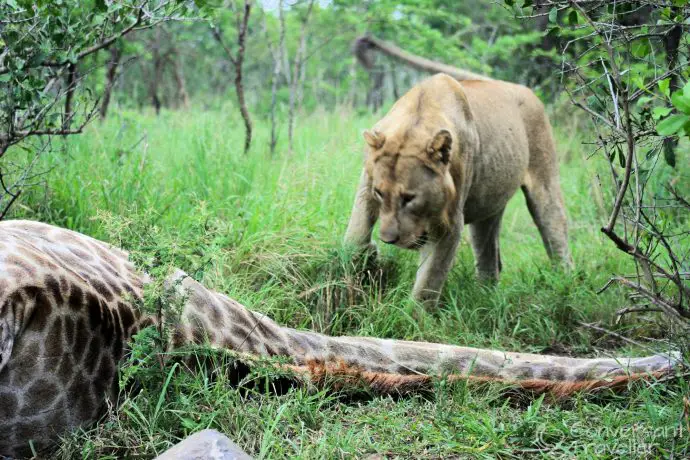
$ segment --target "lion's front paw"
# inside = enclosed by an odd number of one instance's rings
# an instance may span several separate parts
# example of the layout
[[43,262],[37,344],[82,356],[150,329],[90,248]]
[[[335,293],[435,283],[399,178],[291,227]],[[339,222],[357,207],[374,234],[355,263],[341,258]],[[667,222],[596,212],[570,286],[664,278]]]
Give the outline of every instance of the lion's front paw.
[[378,257],[378,248],[377,244],[373,241],[371,241],[364,247],[363,252],[366,256],[370,258],[375,259]]

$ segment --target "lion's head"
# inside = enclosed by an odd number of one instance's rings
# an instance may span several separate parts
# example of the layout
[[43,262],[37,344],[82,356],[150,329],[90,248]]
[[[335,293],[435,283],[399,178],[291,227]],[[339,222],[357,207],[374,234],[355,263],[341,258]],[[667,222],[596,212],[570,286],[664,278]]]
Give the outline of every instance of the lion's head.
[[366,164],[367,173],[371,179],[371,195],[378,203],[380,228],[379,232],[381,241],[403,248],[414,249],[423,246],[429,237],[437,238],[448,229],[456,193],[456,189],[449,170],[449,162],[454,149],[452,133],[446,129],[436,129],[430,134],[422,132],[408,132],[400,136],[384,134],[375,130],[365,131],[363,135],[369,148]]

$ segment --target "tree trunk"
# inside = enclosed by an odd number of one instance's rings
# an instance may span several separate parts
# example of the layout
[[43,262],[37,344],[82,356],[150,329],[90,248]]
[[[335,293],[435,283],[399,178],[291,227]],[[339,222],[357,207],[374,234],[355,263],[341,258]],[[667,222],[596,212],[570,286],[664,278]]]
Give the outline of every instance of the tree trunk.
[[101,120],[106,118],[111,98],[111,95],[117,73],[117,69],[121,58],[121,51],[117,46],[113,45],[110,49],[110,58],[107,65],[106,74],[106,83],[100,108],[100,116]]
[[382,106],[383,100],[383,87],[385,72],[381,66],[374,66],[370,71],[369,75],[372,82],[367,98],[367,104],[371,106],[374,113]]
[[173,74],[177,88],[177,93],[179,104],[184,108],[182,109],[188,110],[190,106],[189,96],[186,90],[186,85],[179,59],[179,55],[176,49],[172,49],[172,56],[169,60],[173,70]]
[[160,60],[156,58],[153,64],[154,69],[153,72],[153,76],[150,80],[149,85],[149,92],[151,99],[151,103],[154,108],[156,115],[159,115],[161,108],[161,101],[158,94],[158,85],[159,79],[161,72],[161,65]]
[[235,85],[238,101],[245,126],[245,134],[244,153],[247,154],[251,145],[252,133],[252,124],[250,115],[247,109],[244,95],[244,91],[242,79],[242,68],[245,50],[246,34],[248,21],[251,11],[251,4],[249,0],[245,0],[244,7],[244,11],[241,25],[238,34],[238,50],[235,65]]
[[162,104],[159,95],[159,83],[161,79],[163,66],[164,62],[161,56],[159,47],[161,42],[160,30],[159,27],[156,31],[155,39],[152,44],[153,72],[152,78],[150,78],[149,85],[149,90],[151,101],[157,115],[159,115]]
[[66,94],[62,128],[64,130],[68,130],[71,124],[73,116],[73,99],[76,82],[76,65],[71,63],[68,67],[68,72],[66,78]]
[[357,88],[356,67],[357,59],[352,59],[349,68],[348,75],[349,73],[348,83],[349,85],[347,97],[347,102],[350,106],[352,108],[356,107],[357,103],[357,97],[356,99],[357,92]]
[[306,38],[301,44],[300,62],[299,77],[297,84],[297,111],[301,112],[303,103],[304,89],[306,77],[306,61],[305,57],[306,53]]
[[[674,69],[677,63],[678,51],[679,46],[682,35],[682,25],[677,24],[669,30],[664,38],[664,43],[666,54],[668,71],[670,71]],[[670,83],[669,87],[672,92],[677,90],[680,88],[678,80],[678,72],[673,72],[670,77]],[[674,8],[675,11],[678,8]]]
[[[274,65],[271,86],[271,106],[270,113],[271,127],[270,150],[271,155],[274,155],[277,142],[276,110],[278,81],[279,80],[282,60],[282,56],[284,45],[285,34],[284,21],[280,21],[279,42],[275,48],[271,45],[269,45],[272,56],[274,60]],[[279,15],[282,15],[283,5],[283,0],[279,0],[278,5],[279,11]],[[267,36],[267,42],[270,42]]]
[[[294,67],[289,83],[290,90],[288,116],[288,129],[289,153],[291,154],[293,150],[294,127],[294,123],[296,104],[298,100],[299,92],[299,88],[302,82],[303,64],[304,55],[306,51],[306,38],[307,26],[311,12],[313,8],[314,0],[309,0],[306,14],[302,21],[299,44],[293,63]],[[284,29],[284,17],[281,20]]]
[[251,11],[251,4],[250,0],[245,0],[244,7],[241,20],[237,15],[238,34],[237,39],[238,49],[236,54],[225,44],[222,32],[217,28],[211,29],[213,35],[216,40],[224,50],[229,61],[234,65],[235,73],[234,84],[240,110],[245,126],[245,134],[244,153],[247,154],[251,144],[252,134],[252,124],[250,116],[246,106],[242,77],[242,66],[244,57],[247,27],[248,22]]
[[[289,90],[288,117],[288,154],[292,154],[293,142],[293,128],[294,106],[293,75],[291,68],[289,54],[284,40],[282,43],[282,48],[283,66],[285,75]],[[285,34],[286,28],[284,11],[281,9],[279,12],[279,17],[281,34]]]
[[[664,38],[664,45],[666,53],[668,71],[672,71],[677,65],[678,51],[682,34],[682,25],[675,25],[669,30]],[[663,146],[667,161],[671,165],[675,166],[675,150],[678,144],[678,137],[665,137],[663,141]],[[670,76],[669,88],[671,92],[677,91],[680,87],[678,76],[679,72],[672,72]],[[672,9],[674,17],[678,14],[679,8],[676,7]],[[674,159],[669,161],[669,158]]]
[[397,69],[395,63],[391,63],[391,69],[390,73],[392,82],[392,87],[394,99],[397,101],[400,97],[397,79]]

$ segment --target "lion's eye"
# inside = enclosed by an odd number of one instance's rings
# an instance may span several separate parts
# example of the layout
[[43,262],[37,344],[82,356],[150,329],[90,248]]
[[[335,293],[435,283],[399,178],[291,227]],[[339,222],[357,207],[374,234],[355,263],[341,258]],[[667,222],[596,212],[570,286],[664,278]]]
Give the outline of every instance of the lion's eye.
[[401,204],[403,207],[406,206],[414,200],[415,196],[414,194],[400,194]]
[[375,198],[382,201],[383,200],[383,196],[380,190],[376,188],[374,188],[373,191]]

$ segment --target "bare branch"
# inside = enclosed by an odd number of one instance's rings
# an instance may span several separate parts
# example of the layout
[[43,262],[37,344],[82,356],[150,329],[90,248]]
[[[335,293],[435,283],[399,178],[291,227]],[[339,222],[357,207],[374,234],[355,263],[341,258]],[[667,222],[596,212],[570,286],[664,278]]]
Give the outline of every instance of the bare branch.
[[235,66],[237,65],[237,62],[232,51],[225,43],[222,34],[221,30],[216,26],[212,26],[211,30],[215,40],[219,43],[225,52],[226,56],[231,63]]
[[690,210],[690,203],[686,199],[679,195],[677,191],[673,187],[669,185],[667,189],[682,206],[689,210]]
[[690,329],[690,325],[687,321],[687,318],[690,318],[690,312],[679,310],[670,305],[659,296],[640,285],[632,282],[622,277],[615,277],[614,280],[633,289],[635,291],[639,293],[653,304],[661,309],[670,317],[678,321],[676,322],[685,329]]

